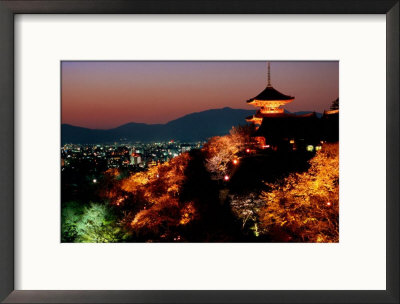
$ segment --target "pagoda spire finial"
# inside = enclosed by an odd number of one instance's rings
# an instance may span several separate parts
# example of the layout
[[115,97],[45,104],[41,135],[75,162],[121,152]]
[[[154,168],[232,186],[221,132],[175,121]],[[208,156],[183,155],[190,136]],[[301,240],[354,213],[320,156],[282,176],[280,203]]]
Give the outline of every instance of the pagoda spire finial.
[[267,65],[268,69],[267,80],[267,86],[269,87],[271,86],[270,71],[270,62],[268,62]]

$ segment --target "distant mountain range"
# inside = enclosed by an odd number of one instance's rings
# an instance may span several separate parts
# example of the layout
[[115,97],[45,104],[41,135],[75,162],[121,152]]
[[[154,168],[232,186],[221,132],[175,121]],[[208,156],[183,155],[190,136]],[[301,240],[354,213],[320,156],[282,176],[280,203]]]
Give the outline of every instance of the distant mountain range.
[[[172,139],[178,141],[187,142],[200,141],[205,140],[213,136],[226,135],[233,126],[242,125],[246,124],[245,118],[257,112],[254,110],[234,109],[227,107],[225,108],[208,110],[189,114],[164,124],[127,123],[116,128],[104,130],[79,127],[66,124],[61,124],[61,137],[62,145],[67,143],[84,144],[95,144],[119,142],[123,141],[140,142],[168,141]],[[296,112],[296,114],[310,113],[303,110],[303,112]]]

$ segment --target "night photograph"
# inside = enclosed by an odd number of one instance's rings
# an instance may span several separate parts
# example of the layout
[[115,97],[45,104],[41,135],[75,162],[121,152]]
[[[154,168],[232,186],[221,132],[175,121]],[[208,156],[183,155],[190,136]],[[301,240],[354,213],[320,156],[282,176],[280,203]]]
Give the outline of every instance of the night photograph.
[[61,61],[61,217],[60,230],[62,243],[159,243],[164,242],[217,243],[339,243],[339,61]]

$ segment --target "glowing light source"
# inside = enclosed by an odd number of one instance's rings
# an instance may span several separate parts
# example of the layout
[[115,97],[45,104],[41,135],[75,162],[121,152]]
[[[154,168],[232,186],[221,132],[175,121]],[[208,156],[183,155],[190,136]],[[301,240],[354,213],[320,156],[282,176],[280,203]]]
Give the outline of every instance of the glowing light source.
[[248,154],[250,151],[250,149],[247,148],[246,151]]
[[317,151],[321,150],[321,146],[316,146],[315,149]]
[[234,159],[233,162],[234,165],[237,165],[238,164],[238,160],[236,159]]
[[312,152],[314,150],[314,146],[312,145],[308,145],[306,148],[307,151]]
[[93,179],[93,183],[97,183],[97,179]]
[[293,140],[294,139],[290,140],[290,144],[294,144],[296,142]]
[[229,176],[227,175],[225,175],[224,178],[225,181],[228,181],[229,180]]
[[333,204],[331,202],[327,202],[326,205],[327,206],[329,207]]

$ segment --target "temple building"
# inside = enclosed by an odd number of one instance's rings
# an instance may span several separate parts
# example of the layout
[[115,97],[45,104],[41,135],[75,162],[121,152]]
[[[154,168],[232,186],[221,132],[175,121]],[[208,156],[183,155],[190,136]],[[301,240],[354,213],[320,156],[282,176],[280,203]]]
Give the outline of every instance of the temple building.
[[253,123],[259,126],[254,135],[254,137],[262,149],[270,148],[274,149],[297,150],[304,150],[313,151],[320,148],[322,142],[329,141],[333,142],[339,140],[339,110],[324,111],[323,115],[319,118],[315,112],[299,115],[290,113],[286,113],[282,107],[294,100],[293,96],[286,95],[278,91],[272,87],[271,82],[270,64],[268,62],[268,77],[266,88],[259,94],[255,97],[248,100],[247,103],[260,108],[255,115],[250,116],[246,118],[247,122]]
[[276,114],[284,114],[284,109],[280,107],[283,106],[293,101],[294,97],[283,94],[272,87],[271,83],[270,70],[270,63],[268,63],[268,70],[267,85],[265,89],[255,97],[248,100],[247,103],[260,108],[255,115],[247,117],[246,120],[255,124],[260,125],[264,117],[271,116],[276,116]]

